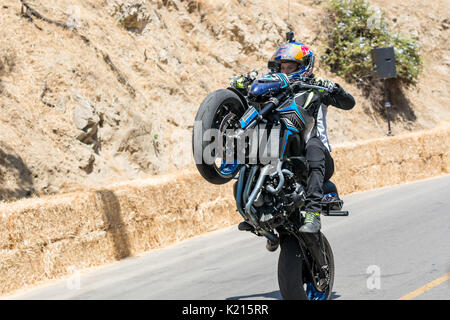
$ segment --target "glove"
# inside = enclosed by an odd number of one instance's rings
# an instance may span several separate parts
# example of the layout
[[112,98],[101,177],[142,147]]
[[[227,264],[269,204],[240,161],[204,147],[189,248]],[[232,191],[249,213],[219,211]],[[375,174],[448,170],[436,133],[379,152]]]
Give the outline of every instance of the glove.
[[230,78],[230,85],[233,87],[240,89],[245,89],[255,80],[258,73],[257,71],[253,70],[250,74],[240,75]]
[[230,85],[233,87],[240,89],[245,89],[246,87],[245,82],[246,80],[244,76],[236,76],[232,78],[231,77]]
[[316,83],[319,87],[320,86],[324,87],[328,89],[329,93],[333,93],[337,91],[338,91],[339,85],[330,80],[328,80],[321,78],[316,78]]

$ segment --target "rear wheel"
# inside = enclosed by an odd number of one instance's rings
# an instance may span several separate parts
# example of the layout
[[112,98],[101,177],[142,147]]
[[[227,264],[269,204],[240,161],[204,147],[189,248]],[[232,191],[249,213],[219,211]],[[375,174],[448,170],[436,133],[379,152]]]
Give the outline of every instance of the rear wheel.
[[[239,97],[236,93],[226,89],[220,89],[213,92],[207,96],[200,106],[195,119],[192,141],[194,156],[197,168],[202,177],[212,184],[223,184],[228,182],[238,173],[239,165],[236,157],[230,157],[234,160],[228,162],[224,161],[226,157],[224,153],[220,154],[220,150],[216,145],[220,142],[219,138],[228,129],[235,129],[239,128],[239,120],[244,113],[244,107]],[[223,151],[228,151],[224,145]],[[213,134],[204,134],[208,132]],[[224,138],[223,143],[226,142]]]
[[[326,280],[316,278],[312,279],[310,272],[306,269],[306,265],[302,259],[307,258],[313,269],[313,273],[317,275],[319,266],[315,264],[308,252],[307,257],[303,257],[298,240],[293,236],[290,235],[282,237],[280,244],[281,248],[278,265],[278,279],[280,291],[283,298],[287,300],[326,300],[330,299],[334,278],[334,260],[330,245],[324,235],[322,234],[323,247],[325,252],[328,268],[327,272],[328,276]],[[313,284],[314,280],[318,287],[322,286],[323,290],[317,290]]]
[[[335,267],[334,266],[334,259],[331,247],[328,241],[325,236],[321,233],[321,240],[322,242],[321,247],[324,250],[327,263],[327,268],[326,272],[328,276],[325,280],[317,278],[312,279],[308,272],[308,277],[305,277],[306,273],[304,271],[304,288],[307,294],[308,300],[329,300],[331,296],[334,282]],[[313,262],[313,269],[315,274],[318,274],[320,266]],[[324,290],[317,290],[315,286],[313,285],[313,281],[315,281],[317,286],[324,286]]]
[[303,261],[299,244],[296,238],[292,236],[285,236],[280,239],[280,247],[281,247],[278,264],[278,279],[280,291],[284,300],[306,300],[307,296],[303,287],[303,282],[302,271]]

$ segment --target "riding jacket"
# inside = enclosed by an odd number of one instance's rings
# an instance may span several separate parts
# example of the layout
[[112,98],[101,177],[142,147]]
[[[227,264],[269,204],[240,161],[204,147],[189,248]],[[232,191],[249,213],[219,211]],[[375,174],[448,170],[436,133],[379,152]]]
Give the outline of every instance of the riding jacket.
[[327,132],[327,128],[326,117],[329,104],[343,110],[349,110],[353,108],[355,104],[355,101],[352,95],[350,94],[337,84],[335,92],[325,95],[320,98],[317,96],[311,103],[311,107],[308,108],[309,113],[314,117],[316,123],[310,137],[318,136],[327,149],[331,152],[331,146],[328,139]]

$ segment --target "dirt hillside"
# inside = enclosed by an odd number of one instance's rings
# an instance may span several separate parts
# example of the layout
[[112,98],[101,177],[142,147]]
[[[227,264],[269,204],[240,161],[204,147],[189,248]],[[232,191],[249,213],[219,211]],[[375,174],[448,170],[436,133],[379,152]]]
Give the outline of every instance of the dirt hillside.
[[[155,1],[133,0],[3,0],[0,6],[0,200],[13,200],[18,198],[70,191],[111,182],[139,178],[192,166],[191,145],[191,130],[197,108],[206,95],[213,90],[227,86],[229,77],[256,69],[261,73],[266,71],[267,60],[281,43],[288,28],[288,1],[224,0],[163,0]],[[450,38],[450,3],[445,0],[437,0],[427,4],[427,10],[423,10],[423,5],[412,0],[402,1],[370,0],[371,4],[385,12],[393,30],[420,37],[424,59],[424,71],[417,86],[402,91],[395,97],[393,130],[395,134],[431,127],[450,117],[449,97],[450,45],[446,40]],[[325,71],[318,58],[316,75],[329,78],[341,84],[355,96],[358,105],[350,112],[330,108],[328,119],[331,144],[385,136],[387,128],[384,118],[357,87]],[[289,7],[289,22],[296,34],[296,40],[310,45],[317,56],[321,57],[325,1],[291,1]],[[395,110],[395,101],[402,107]]]

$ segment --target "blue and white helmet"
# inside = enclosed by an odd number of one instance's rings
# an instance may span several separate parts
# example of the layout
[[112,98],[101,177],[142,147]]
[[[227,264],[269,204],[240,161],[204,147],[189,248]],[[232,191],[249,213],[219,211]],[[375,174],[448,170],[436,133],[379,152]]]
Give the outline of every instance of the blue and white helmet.
[[281,72],[281,62],[295,62],[299,65],[297,70],[289,74],[288,76],[291,81],[298,80],[302,78],[311,76],[313,72],[315,57],[312,51],[305,45],[301,43],[295,42],[291,42],[286,44],[281,45],[269,61],[268,66],[273,72]]

